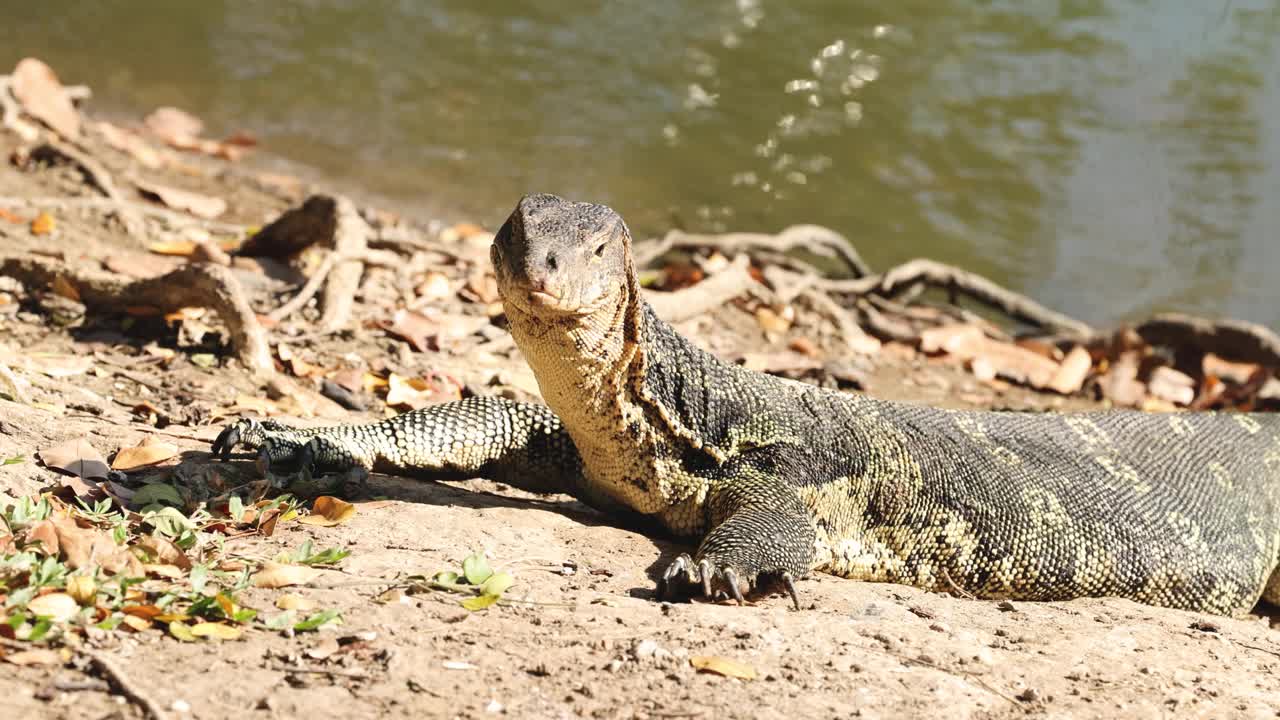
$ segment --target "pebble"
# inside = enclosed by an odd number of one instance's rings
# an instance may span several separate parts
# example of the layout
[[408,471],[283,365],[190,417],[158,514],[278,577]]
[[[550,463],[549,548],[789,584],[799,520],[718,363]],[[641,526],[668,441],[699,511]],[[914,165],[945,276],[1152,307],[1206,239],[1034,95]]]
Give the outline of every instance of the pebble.
[[1040,699],[1040,695],[1037,690],[1031,687],[1027,687],[1015,696],[1017,700],[1028,703],[1036,702]]
[[633,646],[631,652],[633,656],[638,660],[654,657],[658,650],[660,649],[657,643],[649,639],[644,639],[636,642]]
[[187,701],[180,699],[176,699],[171,703],[170,709],[175,712],[182,713],[189,713],[191,710],[191,706]]

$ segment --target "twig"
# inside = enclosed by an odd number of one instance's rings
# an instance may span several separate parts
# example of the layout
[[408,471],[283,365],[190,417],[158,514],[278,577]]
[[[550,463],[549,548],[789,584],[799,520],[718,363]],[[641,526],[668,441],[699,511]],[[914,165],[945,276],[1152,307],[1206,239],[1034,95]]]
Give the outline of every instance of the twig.
[[278,672],[309,674],[315,674],[363,680],[369,679],[370,676],[366,673],[336,669],[290,666],[276,664],[269,667],[270,670]]
[[748,271],[750,257],[744,253],[734,258],[731,264],[695,285],[672,292],[664,293],[645,291],[644,297],[663,320],[674,323],[696,317],[737,297],[756,282]]
[[726,254],[734,254],[755,249],[782,252],[799,249],[843,262],[850,274],[859,278],[873,274],[870,268],[845,237],[831,229],[815,225],[794,225],[774,235],[759,233],[729,233],[712,235],[694,234],[673,230],[657,242],[636,250],[635,259],[637,267],[645,267],[672,249],[703,248],[714,248]]
[[976,596],[960,587],[954,582],[945,566],[940,568],[942,573],[943,578],[953,591],[962,597],[972,600],[977,600]]
[[247,301],[237,281],[228,268],[209,264],[189,264],[157,277],[130,281],[112,273],[73,268],[61,262],[30,256],[0,256],[0,275],[11,275],[30,287],[44,287],[60,276],[75,288],[86,308],[123,308],[131,306],[152,306],[167,310],[190,306],[211,307],[228,327],[231,344],[239,360],[258,375],[273,376],[275,371],[266,333]]
[[125,697],[137,705],[143,710],[144,714],[154,720],[167,720],[167,715],[152,698],[145,693],[112,659],[101,653],[90,650],[82,650],[84,655],[107,676],[109,682],[116,686]]
[[338,256],[336,252],[329,252],[319,266],[312,274],[299,292],[290,300],[268,314],[269,319],[278,322],[283,320],[306,305],[317,292],[337,262]]

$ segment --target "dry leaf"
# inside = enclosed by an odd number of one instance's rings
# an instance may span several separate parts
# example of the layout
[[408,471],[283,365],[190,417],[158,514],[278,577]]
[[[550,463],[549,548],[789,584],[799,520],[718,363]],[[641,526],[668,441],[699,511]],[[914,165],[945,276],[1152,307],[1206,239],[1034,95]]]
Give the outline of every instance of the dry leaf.
[[97,586],[94,578],[88,575],[74,575],[67,578],[66,585],[66,592],[81,605],[91,605],[96,598],[97,590]]
[[303,652],[310,658],[316,660],[323,660],[339,652],[340,646],[336,638],[331,637],[327,637],[318,641],[312,646]]
[[148,558],[154,562],[173,565],[184,570],[189,570],[193,566],[185,553],[173,542],[163,536],[152,534],[140,538],[134,543],[134,547],[144,549],[148,554]]
[[30,230],[33,235],[38,236],[42,236],[52,234],[56,228],[56,222],[53,216],[47,212],[42,211],[30,222]]
[[130,577],[141,577],[145,574],[141,564],[135,556],[124,546],[117,545],[109,534],[103,531],[80,528],[69,518],[59,518],[54,521],[57,533],[61,556],[69,568],[74,570],[90,566],[93,562],[108,572],[122,574]]
[[188,212],[195,216],[207,219],[212,219],[218,217],[226,211],[228,205],[224,199],[161,185],[137,182],[137,187],[145,196],[156,199],[163,204],[171,208]]
[[239,395],[236,400],[235,404],[231,409],[235,412],[250,412],[262,415],[276,415],[281,413],[281,410],[277,403],[269,399],[245,395]]
[[186,257],[191,256],[195,251],[198,245],[194,242],[189,240],[172,240],[151,243],[146,247],[150,252],[163,255]]
[[450,378],[439,376],[428,378],[404,378],[392,373],[388,379],[388,389],[386,402],[389,406],[416,409],[429,405],[461,400],[461,387]]
[[309,610],[315,607],[314,602],[297,594],[287,593],[279,596],[276,600],[275,604],[277,608],[284,610]]
[[310,525],[326,527],[335,526],[344,523],[356,514],[356,509],[353,504],[331,496],[320,496],[315,501],[310,515],[299,518],[298,522]]
[[80,115],[52,68],[40,60],[28,57],[19,61],[12,74],[10,87],[14,96],[28,115],[39,120],[63,137],[72,140],[78,139],[80,132]]
[[50,555],[57,556],[60,551],[60,547],[54,522],[50,520],[44,520],[34,524],[26,530],[26,544],[39,546],[30,549]]
[[174,107],[165,106],[156,109],[145,118],[144,122],[148,129],[163,141],[169,144],[181,147],[188,145],[202,133],[204,128],[203,123],[199,118],[181,109]]
[[757,676],[756,671],[750,666],[740,662],[719,656],[692,656],[689,660],[691,665],[699,671],[714,673],[722,676],[748,680],[754,680]]
[[1072,394],[1080,390],[1092,367],[1092,360],[1088,351],[1083,346],[1075,345],[1065,358],[1046,387],[1061,394]]
[[252,576],[251,581],[255,587],[264,588],[276,588],[297,585],[303,585],[313,580],[320,575],[320,571],[307,566],[278,563],[274,561],[266,561],[260,570]]
[[189,629],[190,634],[196,637],[204,637],[219,640],[235,640],[241,637],[241,630],[236,627],[220,623],[214,623],[204,622],[191,626]]
[[113,469],[127,472],[155,465],[174,458],[179,452],[178,446],[162,441],[149,442],[145,441],[137,447],[121,449],[116,455],[111,465]]
[[0,208],[0,220],[4,220],[13,224],[23,224],[27,221],[10,210],[4,208]]
[[3,659],[7,662],[16,665],[54,665],[64,663],[64,658],[62,653],[56,650],[45,648],[23,650],[3,655]]
[[152,622],[145,618],[133,615],[125,615],[122,619],[123,624],[136,632],[142,632],[152,628]]
[[143,564],[143,568],[146,574],[175,580],[182,579],[184,575],[183,571],[176,566],[167,564]]
[[105,479],[110,469],[105,460],[87,440],[82,438],[68,441],[54,447],[38,451],[39,459],[48,467],[83,479],[94,480]]
[[39,616],[46,616],[56,622],[66,622],[75,617],[80,612],[80,606],[71,595],[64,593],[52,593],[37,597],[30,601],[27,606],[28,611]]

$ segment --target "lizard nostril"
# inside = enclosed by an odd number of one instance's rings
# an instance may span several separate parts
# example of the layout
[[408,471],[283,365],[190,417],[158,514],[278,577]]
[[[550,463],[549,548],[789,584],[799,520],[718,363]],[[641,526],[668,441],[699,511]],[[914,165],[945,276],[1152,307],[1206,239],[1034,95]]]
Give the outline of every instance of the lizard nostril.
[[557,260],[556,256],[553,252],[549,252],[546,257],[546,265],[548,269],[553,270],[557,269]]

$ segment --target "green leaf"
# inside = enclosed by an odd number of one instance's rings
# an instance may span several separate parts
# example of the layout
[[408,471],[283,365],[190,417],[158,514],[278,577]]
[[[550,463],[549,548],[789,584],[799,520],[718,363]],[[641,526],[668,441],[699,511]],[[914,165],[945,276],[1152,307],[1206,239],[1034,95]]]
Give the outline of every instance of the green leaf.
[[217,367],[218,363],[218,359],[215,355],[208,353],[195,353],[188,358],[192,363],[202,368],[211,369]]
[[203,564],[193,564],[189,574],[189,580],[193,592],[197,594],[202,594],[207,583],[209,571],[208,566]]
[[33,626],[29,634],[25,639],[31,642],[38,642],[47,636],[53,626],[53,621],[48,618],[40,618]]
[[295,622],[295,612],[292,610],[288,610],[266,619],[264,623],[267,628],[274,630],[283,630],[292,628]]
[[475,585],[479,585],[489,578],[493,574],[492,570],[484,556],[478,553],[471,555],[464,559],[462,566],[464,575],[468,583]]
[[476,611],[484,609],[496,603],[499,597],[495,595],[482,595],[465,599],[460,602],[461,606],[470,611]]
[[178,509],[171,507],[157,507],[153,510],[144,509],[144,519],[155,528],[158,532],[171,538],[180,536],[186,531],[191,530],[190,521]]
[[341,614],[338,610],[330,609],[312,614],[305,619],[294,624],[293,629],[300,632],[314,630],[322,626],[339,619]]
[[257,610],[249,608],[238,608],[233,614],[231,618],[235,623],[243,623],[251,621],[257,616],[258,612]]
[[177,620],[169,622],[169,633],[178,640],[184,642],[197,642],[196,636],[192,634],[189,626],[182,622]]
[[509,573],[503,572],[499,572],[493,574],[483,582],[480,589],[483,595],[490,595],[496,598],[500,596],[514,584],[514,578]]
[[442,571],[435,574],[432,579],[435,582],[446,584],[457,584],[459,579],[458,573],[450,571]]
[[300,564],[315,565],[333,565],[350,555],[350,551],[338,548],[330,548],[317,553],[306,556],[297,560]]
[[228,511],[232,519],[236,522],[241,522],[245,514],[245,510],[242,499],[237,495],[232,495],[229,500],[228,505]]
[[144,507],[154,504],[159,504],[180,507],[184,505],[183,498],[174,486],[164,483],[153,483],[140,488],[129,501],[135,507]]
[[4,466],[21,463],[25,460],[24,456],[20,455],[16,455],[8,458],[3,459],[3,461],[0,461],[0,465]]

